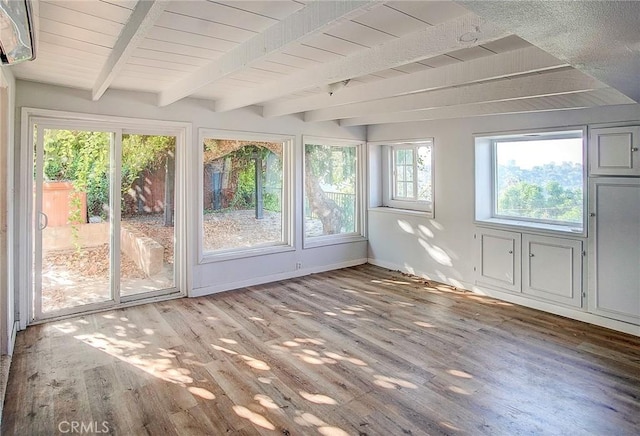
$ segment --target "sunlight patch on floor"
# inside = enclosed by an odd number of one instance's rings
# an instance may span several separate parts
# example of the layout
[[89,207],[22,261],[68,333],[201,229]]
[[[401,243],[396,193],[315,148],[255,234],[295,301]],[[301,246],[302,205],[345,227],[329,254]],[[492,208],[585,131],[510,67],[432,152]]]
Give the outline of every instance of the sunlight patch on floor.
[[235,405],[231,408],[233,408],[234,412],[240,417],[248,420],[254,424],[260,427],[270,430],[275,430],[275,426],[263,416],[257,413],[250,410],[243,406]]
[[374,379],[375,379],[374,383],[379,386],[390,389],[397,389],[397,387],[403,387],[413,389],[419,388],[414,384],[405,380],[397,378],[389,377],[381,375],[374,375]]
[[143,343],[132,342],[109,337],[101,333],[94,333],[75,336],[75,338],[90,346],[133,366],[155,377],[171,383],[183,385],[194,383],[190,376],[191,372],[184,368],[174,367],[172,358],[163,357],[159,352],[160,358],[152,357],[151,352],[143,352],[146,347]]
[[271,409],[276,410],[280,408],[274,401],[272,398],[266,395],[262,394],[258,394],[254,396],[254,400],[255,400],[262,406],[268,409]]
[[470,379],[474,377],[472,375],[460,370],[450,369],[446,371],[446,372],[457,377],[468,379]]
[[300,391],[299,394],[305,399],[313,403],[317,404],[336,405],[338,401],[328,396],[320,394],[312,394],[305,391]]
[[195,387],[191,386],[186,389],[192,394],[204,399],[208,400],[212,400],[216,398],[214,394],[207,390],[203,388]]

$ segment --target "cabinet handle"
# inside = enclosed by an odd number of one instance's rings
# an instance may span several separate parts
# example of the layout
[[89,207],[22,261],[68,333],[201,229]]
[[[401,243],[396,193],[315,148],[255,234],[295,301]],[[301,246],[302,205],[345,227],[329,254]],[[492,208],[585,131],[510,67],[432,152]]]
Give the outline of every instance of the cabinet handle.
[[534,255],[535,254],[531,253],[530,252],[529,257],[534,257]]
[[596,214],[592,212],[591,214],[590,212],[590,217],[595,217],[596,215]]
[[509,254],[513,254],[513,251],[511,250],[508,251]]
[[637,152],[639,150],[638,147],[632,147],[631,150],[633,152]]

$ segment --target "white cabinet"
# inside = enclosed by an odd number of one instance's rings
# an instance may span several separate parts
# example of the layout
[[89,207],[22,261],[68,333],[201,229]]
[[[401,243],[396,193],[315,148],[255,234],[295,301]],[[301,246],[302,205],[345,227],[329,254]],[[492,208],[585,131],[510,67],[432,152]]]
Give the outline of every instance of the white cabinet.
[[533,298],[575,307],[581,308],[583,299],[583,249],[581,240],[528,234],[478,227],[475,235],[477,247],[476,284],[483,286],[516,292]]
[[523,251],[522,260],[522,293],[528,295],[580,308],[582,304],[582,241],[569,239],[522,234],[522,247]]
[[640,176],[640,126],[596,128],[590,130],[589,147],[589,175],[632,176]]
[[640,179],[626,178],[595,178],[590,181],[590,238],[591,242],[590,253],[589,311],[604,316],[640,325]]
[[521,288],[521,234],[519,233],[498,230],[479,228],[475,236],[477,241],[477,246],[479,263],[476,267],[476,283],[493,286],[512,291],[519,292]]

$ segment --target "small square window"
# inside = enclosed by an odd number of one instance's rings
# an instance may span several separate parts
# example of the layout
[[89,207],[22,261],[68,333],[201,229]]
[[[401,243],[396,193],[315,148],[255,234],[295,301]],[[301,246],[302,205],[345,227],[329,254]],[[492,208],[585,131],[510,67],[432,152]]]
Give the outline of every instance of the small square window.
[[387,150],[388,169],[385,173],[386,184],[388,188],[384,200],[384,206],[405,209],[433,212],[433,140],[420,141],[422,142],[390,144],[386,146]]

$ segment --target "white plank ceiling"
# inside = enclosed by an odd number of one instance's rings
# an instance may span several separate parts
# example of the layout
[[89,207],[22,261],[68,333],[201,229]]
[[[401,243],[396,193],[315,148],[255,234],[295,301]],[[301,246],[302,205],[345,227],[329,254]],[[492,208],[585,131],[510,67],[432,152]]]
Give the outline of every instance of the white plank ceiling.
[[[189,97],[213,100],[215,111],[226,111],[250,105],[261,105],[265,118],[301,112],[307,121],[334,120],[346,126],[485,115],[634,103],[635,87],[623,82],[621,73],[610,83],[603,74],[596,79],[586,75],[599,60],[598,52],[585,61],[584,46],[565,44],[559,60],[518,36],[518,6],[475,7],[473,1],[462,6],[454,1],[308,1],[288,0],[268,1],[142,0],[40,0],[37,5],[37,60],[10,67],[16,78],[90,90],[87,98],[99,99],[108,88],[156,93],[159,107]],[[624,9],[612,5],[621,18],[640,13],[640,2],[629,2]],[[527,41],[548,41],[536,33],[534,25],[524,26]],[[626,44],[627,50],[638,52],[640,36]],[[611,43],[600,56],[613,63]],[[536,10],[538,2],[526,2],[528,14]],[[580,28],[581,40],[587,40],[589,29]],[[575,2],[564,2],[563,11],[568,13]],[[609,2],[600,2],[599,13],[605,12]],[[637,81],[639,71],[624,72]],[[465,7],[490,18],[480,17]],[[627,61],[628,69],[637,64]],[[540,47],[554,47],[548,42]]]

